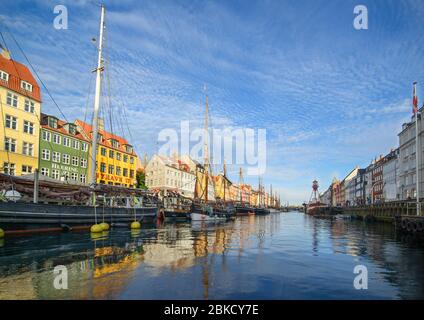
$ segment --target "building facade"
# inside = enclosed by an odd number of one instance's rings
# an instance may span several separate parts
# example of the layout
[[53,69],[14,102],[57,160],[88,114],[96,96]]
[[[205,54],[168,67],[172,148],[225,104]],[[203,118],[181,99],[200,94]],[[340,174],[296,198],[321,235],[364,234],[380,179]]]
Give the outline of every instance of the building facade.
[[[399,139],[398,174],[398,186],[399,198],[405,200],[416,198],[416,163],[415,122],[415,116],[412,116],[410,122],[402,124],[402,131],[398,134]],[[422,198],[424,194],[423,171],[424,155],[423,148],[424,144],[423,139],[423,132],[422,117],[418,117],[418,129],[419,137],[418,141],[419,159],[419,178],[420,198]],[[423,108],[421,108],[419,113],[423,112]]]
[[39,147],[41,100],[40,89],[35,79],[27,67],[20,63],[11,59],[8,51],[4,50],[0,53],[0,105],[2,121],[0,121],[0,172],[18,176],[32,173],[38,167]]
[[73,123],[68,123],[53,116],[41,114],[41,123],[39,169],[41,174],[60,181],[68,181],[74,184],[87,184],[89,181],[89,156],[90,142],[78,131],[77,126]]
[[[136,176],[137,156],[134,151],[133,147],[129,144],[127,140],[104,130],[102,121],[99,121],[98,140],[98,146],[97,151],[93,151],[90,147],[89,159],[94,156],[96,157],[96,183],[134,188],[136,185]],[[77,127],[77,130],[83,134],[84,138],[90,141],[92,140],[92,126],[79,119],[74,122]]]
[[394,201],[400,199],[399,187],[397,175],[398,167],[398,161],[399,149],[395,149],[385,156],[385,160],[383,164],[383,201]]
[[[194,198],[194,192],[196,180],[196,175],[191,166],[175,156],[173,157],[167,157],[154,154],[146,166],[145,170],[146,178],[146,186],[150,189],[155,189],[163,191],[176,191],[185,196],[190,198]],[[211,189],[213,189],[211,185]]]
[[376,158],[372,171],[372,185],[371,187],[372,203],[379,203],[383,201],[383,189],[384,185],[383,178],[383,167],[385,160],[384,156],[380,156],[377,160]]

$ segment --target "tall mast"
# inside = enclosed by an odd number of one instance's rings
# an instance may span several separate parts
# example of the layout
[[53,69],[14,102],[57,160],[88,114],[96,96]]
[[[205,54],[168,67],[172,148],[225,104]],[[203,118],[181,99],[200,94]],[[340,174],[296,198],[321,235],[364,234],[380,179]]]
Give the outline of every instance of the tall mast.
[[98,48],[98,61],[96,70],[96,82],[95,93],[94,106],[93,121],[92,144],[92,148],[91,171],[91,177],[90,184],[94,187],[96,183],[96,159],[97,151],[98,129],[98,116],[100,100],[101,90],[101,74],[103,70],[103,62],[102,53],[103,39],[104,23],[105,9],[104,5],[101,5],[101,9],[100,30]]
[[209,170],[209,166],[208,145],[208,140],[209,136],[208,131],[208,95],[206,95],[205,122],[204,133],[205,135],[204,140],[204,164],[206,181],[205,192],[206,192],[205,197],[205,202],[209,201],[208,200],[208,196]]
[[226,200],[226,163],[224,158],[223,170],[223,174],[224,178],[223,183],[224,181],[224,192],[223,197],[224,203]]

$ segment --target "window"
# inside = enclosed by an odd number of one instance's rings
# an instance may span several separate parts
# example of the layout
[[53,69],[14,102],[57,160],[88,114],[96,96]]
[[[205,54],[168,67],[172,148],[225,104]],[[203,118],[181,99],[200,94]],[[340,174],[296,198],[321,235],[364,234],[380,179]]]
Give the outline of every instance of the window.
[[24,110],[31,113],[35,113],[35,106],[34,102],[27,99],[25,99],[25,101]]
[[71,173],[71,179],[75,181],[78,181],[78,174],[76,173]]
[[81,174],[80,177],[80,182],[84,184],[86,183],[86,176],[83,174]]
[[52,174],[51,176],[53,179],[60,180],[60,174],[59,170],[55,169],[52,169]]
[[80,142],[76,140],[72,140],[72,147],[75,149],[79,150],[80,146]]
[[57,144],[61,144],[61,136],[57,134],[53,134],[53,143]]
[[13,163],[4,162],[3,166],[3,170],[5,174],[14,175],[16,174],[15,168],[15,164]]
[[32,171],[32,166],[24,165],[22,165],[22,174],[30,174]]
[[82,145],[82,151],[87,152],[88,150],[88,144],[83,142]]
[[24,142],[23,141],[22,153],[25,155],[32,156],[33,154],[33,145],[32,143]]
[[81,158],[81,166],[82,168],[86,168],[87,166],[87,159]]
[[102,156],[106,156],[107,153],[105,148],[102,148],[100,149],[101,153]]
[[49,127],[57,129],[57,125],[58,121],[56,118],[52,117],[48,117],[48,123]]
[[8,92],[7,95],[6,100],[6,104],[13,107],[17,107],[18,102],[18,98],[17,95],[14,94],[10,92]]
[[78,166],[79,162],[79,158],[75,156],[73,156],[72,159],[72,165],[74,166]]
[[59,152],[54,151],[52,154],[52,161],[58,163],[60,163],[61,153]]
[[126,164],[128,161],[128,156],[124,154],[123,159],[123,160]]
[[117,152],[116,155],[116,159],[120,161],[121,159],[121,153]]
[[62,159],[62,163],[65,164],[70,164],[70,155],[68,154],[63,154]]
[[73,135],[76,135],[76,126],[73,124],[69,123],[67,124],[68,126],[68,132]]
[[113,139],[110,140],[112,146],[115,148],[118,148],[119,146],[119,144],[117,140]]
[[128,169],[127,168],[123,168],[123,176],[126,177],[128,176]]
[[114,157],[114,151],[113,150],[109,150],[109,158],[113,159]]
[[2,80],[8,82],[9,78],[9,74],[1,70],[0,71],[0,80]]
[[16,139],[14,139],[6,137],[5,140],[5,150],[9,152],[16,152]]
[[5,120],[5,124],[6,128],[17,130],[17,118],[13,116],[7,115],[6,114]]
[[133,150],[132,146],[128,145],[126,145],[125,148],[127,153],[132,153],[133,151]]
[[134,164],[134,158],[132,157],[130,157],[130,164]]
[[27,91],[32,92],[32,86],[31,84],[27,82],[22,80],[21,83],[21,88]]
[[42,151],[42,160],[48,160],[46,161],[50,160],[50,150],[44,149]]
[[100,166],[100,171],[103,173],[107,172],[106,171],[106,164],[102,162]]
[[51,133],[48,131],[43,130],[42,133],[42,139],[46,141],[50,141],[51,139]]
[[134,170],[130,170],[130,178],[134,178]]
[[33,123],[28,121],[24,121],[24,132],[30,134],[34,134],[34,125]]
[[116,175],[120,176],[121,174],[121,167],[117,166],[116,169]]
[[114,166],[113,165],[109,165],[108,169],[108,173],[110,174],[114,174]]
[[69,178],[69,173],[65,171],[62,171],[62,176],[61,180],[67,181]]
[[71,142],[69,138],[67,137],[63,137],[63,145],[69,147],[71,146]]
[[49,169],[47,168],[43,168],[45,167],[41,168],[40,173],[45,176],[48,176],[49,174]]

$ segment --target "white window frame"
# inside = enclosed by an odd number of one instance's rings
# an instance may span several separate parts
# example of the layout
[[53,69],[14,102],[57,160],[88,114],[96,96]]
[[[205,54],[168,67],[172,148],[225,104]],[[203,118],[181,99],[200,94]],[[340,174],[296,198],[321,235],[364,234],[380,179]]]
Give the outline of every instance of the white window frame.
[[25,155],[29,156],[33,156],[33,152],[34,148],[33,144],[28,142],[23,142],[22,149],[22,154]]
[[33,114],[35,113],[35,103],[32,101],[28,99],[25,99],[24,108],[25,111]]
[[58,180],[60,180],[60,171],[57,169],[52,169],[51,179],[52,178]]
[[71,162],[73,166],[78,166],[79,164],[79,157],[75,156],[72,156],[72,162]]
[[18,104],[18,96],[15,94],[9,91],[7,93],[6,100],[6,104],[13,107],[17,108]]
[[44,167],[43,166],[40,170],[41,175],[48,176],[49,176],[49,169]]
[[50,142],[51,140],[51,132],[50,132],[46,130],[42,130],[42,138],[45,142],[46,141]]
[[70,160],[71,158],[69,154],[62,154],[62,163],[65,164],[69,165],[70,164]]
[[62,140],[61,137],[61,135],[57,134],[53,134],[53,143],[58,144],[60,145]]
[[52,156],[52,161],[56,163],[60,163],[61,159],[61,153],[56,151],[53,151]]
[[10,81],[9,80],[9,74],[6,72],[2,70],[0,70],[0,80],[2,80],[6,82]]
[[71,172],[71,176],[70,179],[74,181],[78,181],[78,173],[73,172],[72,174]]
[[29,83],[23,80],[21,80],[21,89],[22,89],[28,92],[32,92],[33,91],[33,87],[32,84]]
[[[17,146],[16,139],[14,139],[9,137],[5,137],[4,144],[5,151],[11,152],[15,153],[16,151]],[[12,147],[13,145],[13,149]]]
[[[6,114],[5,117],[5,127],[9,129],[16,130],[17,130],[18,126],[18,124],[17,117],[10,115]],[[9,120],[10,125],[6,124],[8,123]],[[14,128],[13,126],[14,123]]]
[[34,123],[30,122],[31,121],[24,120],[24,124],[23,129],[24,133],[31,134],[29,135],[34,135]]
[[51,154],[49,149],[42,149],[41,158],[43,160],[50,161],[50,156]]

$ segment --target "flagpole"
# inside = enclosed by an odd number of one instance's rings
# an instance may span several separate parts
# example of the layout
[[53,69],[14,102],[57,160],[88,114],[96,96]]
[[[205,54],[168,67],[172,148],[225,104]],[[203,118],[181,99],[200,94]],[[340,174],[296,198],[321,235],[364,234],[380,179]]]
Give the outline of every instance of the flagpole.
[[416,215],[419,216],[420,214],[420,206],[419,181],[419,155],[420,153],[419,144],[418,117],[418,105],[416,93],[416,86],[417,82],[414,82],[413,85],[414,96],[413,100],[415,116],[416,146]]

